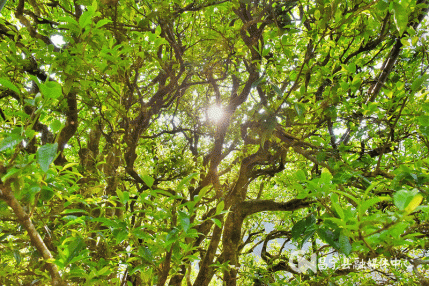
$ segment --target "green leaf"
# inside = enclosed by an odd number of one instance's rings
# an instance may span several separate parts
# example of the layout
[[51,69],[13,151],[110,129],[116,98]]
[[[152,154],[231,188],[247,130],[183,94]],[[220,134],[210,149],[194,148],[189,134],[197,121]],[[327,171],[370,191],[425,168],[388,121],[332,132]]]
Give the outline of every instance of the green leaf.
[[402,35],[406,29],[408,22],[408,11],[407,7],[404,6],[399,3],[393,1],[392,6],[393,4],[394,17],[394,21],[399,32],[399,35],[402,36]]
[[414,211],[421,203],[423,199],[423,196],[420,194],[416,194],[418,195],[415,195],[405,209],[404,209],[408,214]]
[[58,144],[56,143],[52,143],[54,144],[46,144],[42,146],[38,149],[36,153],[37,157],[37,160],[42,170],[46,173],[48,170],[50,165],[56,157],[57,153]]
[[338,236],[337,231],[335,231],[335,232],[326,227],[321,227],[323,228],[319,228],[317,232],[322,240],[327,243],[333,247],[337,249],[339,249],[339,243],[337,242]]
[[273,84],[272,85],[272,86],[274,90],[277,94],[278,96],[282,97],[283,93],[281,90],[277,85]]
[[424,74],[423,76],[419,76],[418,78],[414,80],[411,86],[411,90],[414,92],[419,91],[421,88],[422,84],[428,80],[429,78],[429,74]]
[[[139,247],[139,249],[138,254],[146,261],[152,263],[153,261],[153,256],[152,252],[148,247],[144,246],[145,247]],[[135,272],[136,270],[137,269],[132,270]]]
[[302,103],[298,102],[294,104],[294,107],[296,112],[298,116],[298,117],[302,118],[304,114],[306,109],[305,110],[305,105]]
[[252,83],[251,88],[255,88],[256,87],[265,79],[264,76],[260,77],[259,79]]
[[54,196],[54,192],[50,187],[44,186],[46,187],[42,187],[42,189],[40,193],[40,200],[43,201],[48,201]]
[[76,237],[71,243],[67,245],[68,252],[69,254],[65,262],[65,266],[69,264],[72,260],[72,259],[80,254],[81,250],[85,247],[85,243],[83,238],[79,237]]
[[180,224],[182,227],[185,233],[188,232],[188,231],[190,227],[190,218],[188,214],[182,211],[178,211],[179,216]]
[[359,205],[359,215],[362,216],[370,207],[379,202],[382,200],[380,197],[374,197],[365,201]]
[[75,26],[78,27],[79,25],[79,24],[73,17],[69,16],[65,16],[63,17],[59,17],[58,20],[62,22],[66,22],[70,24],[71,26]]
[[400,210],[405,210],[406,206],[407,208],[411,202],[418,193],[418,190],[414,190],[410,191],[406,190],[399,190],[401,191],[397,191],[394,195],[394,203],[396,207]]
[[116,192],[121,203],[125,205],[129,200],[129,192],[125,191],[125,192],[120,191],[122,190],[117,189]]
[[43,84],[39,84],[39,87],[41,92],[46,98],[50,98],[55,99],[60,97],[61,95],[62,97],[62,89],[60,84],[56,82],[52,81],[49,81]]
[[14,250],[13,253],[14,258],[18,266],[20,264],[22,259],[21,258],[19,250]]
[[11,90],[19,94],[20,94],[20,90],[12,83],[8,80],[4,78],[0,78],[0,84],[5,87],[10,89]]
[[356,72],[356,64],[352,62],[353,63],[350,63],[347,67],[348,72],[352,74],[355,74]]
[[93,218],[92,221],[99,222],[100,222],[104,225],[113,228],[119,228],[120,226],[121,225],[117,222],[113,220],[104,218]]
[[223,210],[224,208],[224,201],[221,201],[217,204],[216,209],[216,215],[220,214]]
[[153,186],[154,180],[151,176],[147,175],[143,175],[142,178],[142,179],[149,188],[151,188]]
[[302,170],[298,170],[296,173],[296,178],[300,181],[302,182],[307,180],[307,176],[305,172]]
[[343,210],[339,204],[339,198],[337,194],[336,193],[332,193],[331,195],[331,199],[332,205],[334,208],[339,217],[343,220],[345,219],[344,213]]
[[159,36],[161,33],[161,25],[158,25],[155,30],[155,34]]
[[128,234],[128,230],[126,229],[114,229],[112,233],[116,240],[116,244],[119,244],[127,238]]
[[0,242],[6,238],[10,235],[12,234],[7,233],[0,236]]
[[316,220],[314,216],[315,215],[311,215],[299,221],[293,226],[291,231],[292,237],[295,241],[302,235],[306,233],[307,230],[312,231],[314,231],[310,228],[315,224]]
[[222,228],[222,224],[220,220],[215,218],[210,219],[220,228]]
[[91,9],[82,13],[81,17],[79,19],[79,26],[82,28],[84,28],[91,23],[93,15],[96,12]]
[[351,253],[352,247],[350,243],[349,238],[343,234],[340,234],[338,244],[339,242],[339,250],[343,253],[347,255],[349,255]]
[[113,22],[109,19],[104,18],[97,22],[96,27],[96,28],[100,28],[105,25],[109,23],[111,23]]
[[193,173],[189,175],[180,181],[177,187],[177,190],[180,191],[182,190],[184,186],[188,185],[189,182],[193,179],[197,177],[198,175],[197,173]]
[[10,149],[14,147],[19,143],[21,142],[23,138],[19,136],[12,136],[14,135],[7,137],[0,142],[0,152],[1,152],[5,150]]
[[319,20],[321,16],[321,14],[320,10],[316,9],[314,12],[314,16],[316,20]]

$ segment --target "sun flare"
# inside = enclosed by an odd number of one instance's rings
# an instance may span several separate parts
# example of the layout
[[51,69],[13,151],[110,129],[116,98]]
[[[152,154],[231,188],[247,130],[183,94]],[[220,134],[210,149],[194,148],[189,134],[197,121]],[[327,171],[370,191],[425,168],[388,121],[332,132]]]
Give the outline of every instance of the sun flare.
[[220,122],[224,116],[224,112],[221,106],[216,105],[212,105],[214,106],[209,107],[207,111],[207,115],[209,120],[216,123]]

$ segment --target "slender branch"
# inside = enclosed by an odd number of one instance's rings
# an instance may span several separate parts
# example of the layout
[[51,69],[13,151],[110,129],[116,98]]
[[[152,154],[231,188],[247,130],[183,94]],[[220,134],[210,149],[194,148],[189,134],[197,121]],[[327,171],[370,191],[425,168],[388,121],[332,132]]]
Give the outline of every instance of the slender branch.
[[[54,258],[41,237],[31,220],[29,215],[25,212],[23,208],[19,202],[15,197],[10,187],[4,184],[0,184],[0,199],[4,200],[12,209],[17,217],[19,222],[27,231],[31,241],[41,255],[45,261],[54,259]],[[46,262],[47,267],[52,279],[52,285],[59,286],[67,285],[62,279],[59,273],[59,271],[56,265],[50,262]]]

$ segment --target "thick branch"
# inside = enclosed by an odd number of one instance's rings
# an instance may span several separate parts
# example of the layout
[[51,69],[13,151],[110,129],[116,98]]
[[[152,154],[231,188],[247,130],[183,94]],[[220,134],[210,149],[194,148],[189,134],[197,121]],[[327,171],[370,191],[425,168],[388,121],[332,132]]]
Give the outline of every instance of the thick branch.
[[309,201],[302,199],[293,199],[287,202],[276,202],[272,200],[261,200],[245,201],[241,203],[242,215],[245,217],[255,213],[266,211],[292,211],[308,207],[316,201]]

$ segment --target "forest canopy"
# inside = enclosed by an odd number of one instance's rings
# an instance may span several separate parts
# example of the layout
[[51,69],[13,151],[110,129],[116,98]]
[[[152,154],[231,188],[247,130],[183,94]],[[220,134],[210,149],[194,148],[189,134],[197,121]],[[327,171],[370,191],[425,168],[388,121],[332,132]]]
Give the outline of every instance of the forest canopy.
[[228,0],[0,0],[0,285],[165,285],[178,286],[239,285],[429,285],[429,187],[429,72],[427,0]]

